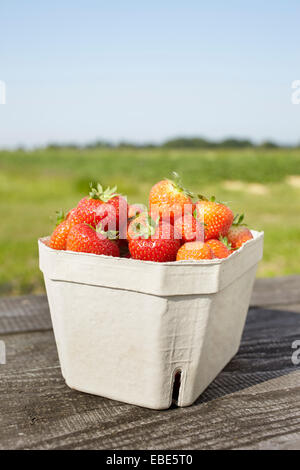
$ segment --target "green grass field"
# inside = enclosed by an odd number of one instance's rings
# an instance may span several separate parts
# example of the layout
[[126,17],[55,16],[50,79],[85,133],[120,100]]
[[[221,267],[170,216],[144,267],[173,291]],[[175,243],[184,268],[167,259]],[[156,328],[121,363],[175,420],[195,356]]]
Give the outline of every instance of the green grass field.
[[89,181],[99,181],[106,185],[118,185],[119,192],[127,194],[129,202],[146,202],[149,190],[156,181],[170,175],[173,170],[180,174],[185,185],[197,193],[215,195],[219,200],[228,201],[234,212],[245,212],[248,225],[252,228],[265,231],[264,259],[259,268],[258,276],[273,276],[300,273],[300,150],[292,149],[261,150],[257,149],[241,150],[177,150],[155,149],[147,150],[125,149],[81,150],[56,149],[48,150],[0,152],[0,295],[7,295],[43,292],[44,288],[41,274],[38,269],[37,238],[52,232],[55,210],[72,208],[87,191]]

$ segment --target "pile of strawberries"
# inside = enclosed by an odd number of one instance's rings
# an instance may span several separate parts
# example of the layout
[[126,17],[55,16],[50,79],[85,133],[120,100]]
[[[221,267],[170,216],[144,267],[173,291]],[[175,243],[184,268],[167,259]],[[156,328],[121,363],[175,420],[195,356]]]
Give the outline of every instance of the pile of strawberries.
[[131,258],[159,262],[165,262],[185,260],[197,260],[219,258],[226,258],[232,253],[253,237],[250,230],[243,224],[243,215],[234,217],[233,213],[227,205],[201,196],[195,199],[191,192],[183,188],[176,173],[174,180],[165,179],[155,184],[150,191],[149,198],[149,208],[141,204],[128,205],[126,198],[117,193],[117,187],[104,189],[100,184],[91,187],[89,195],[80,200],[77,206],[69,211],[67,215],[59,214],[58,223],[50,239],[47,243],[49,247],[58,250],[66,250],[110,256]]

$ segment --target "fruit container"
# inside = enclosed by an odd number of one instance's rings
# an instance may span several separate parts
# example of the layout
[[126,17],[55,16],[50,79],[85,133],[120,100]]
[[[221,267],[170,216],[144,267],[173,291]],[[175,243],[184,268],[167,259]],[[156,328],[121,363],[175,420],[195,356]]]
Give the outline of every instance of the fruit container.
[[63,376],[68,386],[77,390],[153,409],[167,409],[174,401],[177,406],[184,407],[192,404],[238,351],[247,313],[257,266],[263,252],[263,232],[252,231],[253,239],[246,242],[241,248],[225,259],[160,263],[74,252],[53,250],[44,243],[45,239],[39,239],[40,268],[44,275],[54,332]]

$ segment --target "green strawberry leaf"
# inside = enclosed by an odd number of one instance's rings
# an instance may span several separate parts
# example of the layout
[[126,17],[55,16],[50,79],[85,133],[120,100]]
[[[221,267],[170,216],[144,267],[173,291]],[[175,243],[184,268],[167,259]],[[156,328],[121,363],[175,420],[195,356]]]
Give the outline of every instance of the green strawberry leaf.
[[240,214],[236,214],[233,221],[232,225],[235,226],[247,226],[247,224],[243,223],[244,219],[244,214],[238,215]]
[[104,190],[101,184],[99,182],[96,186],[94,183],[90,183],[90,190],[89,195],[91,199],[98,199],[102,201],[103,202],[107,202],[114,196],[118,195],[117,190],[117,186],[112,187],[112,188],[108,187]]
[[191,197],[192,199],[194,196],[194,194],[189,190],[183,186],[181,179],[178,173],[174,171],[172,173],[172,178],[174,179],[164,178],[168,181],[175,187],[177,191],[182,192],[187,196]]
[[220,236],[219,239],[230,251],[232,248],[232,246],[230,242],[229,242],[227,237]]
[[118,231],[108,230],[109,231],[104,231],[103,228],[101,221],[97,226],[96,229],[96,233],[98,233],[102,235],[111,240],[115,240],[118,239],[119,233]]
[[60,209],[54,214],[56,214],[56,218],[55,222],[56,226],[57,226],[65,220],[66,218],[64,211],[61,209]]
[[211,196],[209,199],[203,195],[199,194],[198,195],[198,200],[200,201],[204,201],[217,202],[215,203],[220,204],[227,205],[228,203],[229,202],[225,202],[223,201],[217,200],[215,196]]

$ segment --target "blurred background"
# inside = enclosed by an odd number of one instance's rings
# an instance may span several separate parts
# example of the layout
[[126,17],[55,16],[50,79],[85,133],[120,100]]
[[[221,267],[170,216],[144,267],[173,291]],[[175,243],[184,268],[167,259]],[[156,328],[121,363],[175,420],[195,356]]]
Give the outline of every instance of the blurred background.
[[12,0],[1,4],[0,55],[0,239],[0,295],[38,293],[44,290],[42,278],[38,268],[37,239],[53,231],[55,210],[72,208],[87,192],[89,181],[99,181],[105,185],[118,185],[119,192],[127,195],[130,202],[146,202],[150,188],[154,183],[177,170],[185,185],[198,194],[213,194],[220,200],[228,202],[234,212],[245,213],[248,226],[265,232],[265,250],[258,276],[279,276],[300,272],[300,107],[295,80],[299,80],[300,6],[298,1],[213,1],[208,2],[171,0],[144,2],[132,1],[55,1],[48,2]]

